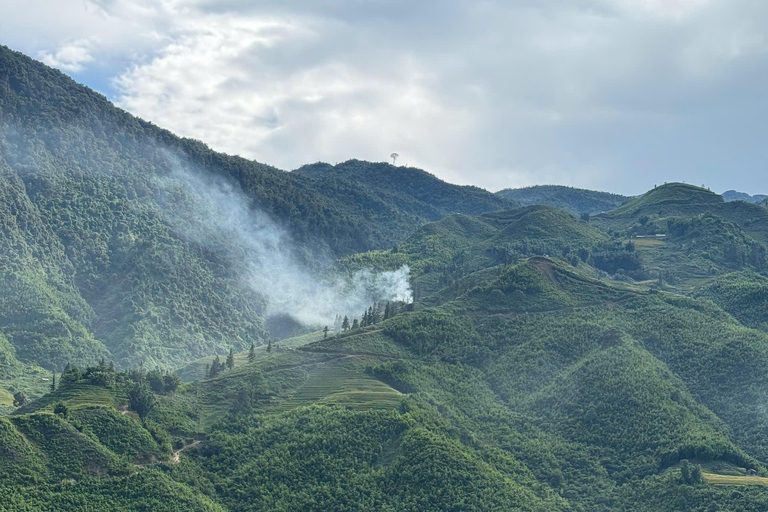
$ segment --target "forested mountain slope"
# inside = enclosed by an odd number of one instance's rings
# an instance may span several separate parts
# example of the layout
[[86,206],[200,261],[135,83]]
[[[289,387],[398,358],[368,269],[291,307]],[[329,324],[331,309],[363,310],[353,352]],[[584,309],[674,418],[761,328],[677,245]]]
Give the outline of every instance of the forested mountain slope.
[[[0,406],[0,510],[401,511],[693,511],[768,510],[768,335],[765,316],[768,210],[759,205],[727,201],[708,190],[677,183],[660,186],[607,212],[580,217],[566,211],[612,199],[571,190],[552,204],[518,207],[481,189],[448,185],[420,170],[351,160],[336,166],[315,164],[290,173],[219,153],[134,118],[50,68],[1,47],[0,68]],[[330,267],[341,276],[399,269],[415,297],[371,303],[327,328],[268,342],[266,290],[289,282],[254,278],[253,259],[274,253],[293,263],[275,268],[308,280]],[[327,300],[323,286],[308,288],[309,305]]]
[[324,163],[318,163],[303,166],[292,172],[318,180],[319,187],[324,188],[326,183],[342,181],[350,183],[383,196],[399,209],[432,221],[437,220],[450,213],[460,213],[474,215],[502,209],[516,207],[518,203],[501,198],[481,188],[470,186],[457,186],[446,183],[428,172],[414,168],[391,165],[387,163],[374,163],[357,160],[351,160],[334,166]]
[[264,299],[247,285],[238,267],[244,250],[205,222],[211,213],[200,207],[196,195],[206,188],[241,198],[243,212],[254,211],[254,224],[265,214],[286,235],[278,243],[289,246],[300,262],[314,269],[326,267],[337,255],[392,246],[425,222],[453,211],[483,212],[501,207],[504,202],[483,190],[445,184],[434,178],[420,185],[418,200],[374,183],[364,186],[350,180],[316,179],[212,151],[199,141],[183,139],[114,107],[102,96],[78,84],[61,73],[16,52],[0,46],[0,137],[1,223],[6,227],[0,235],[0,281],[8,291],[0,300],[0,328],[23,361],[61,370],[68,361],[94,360],[104,355],[125,366],[140,365],[172,368],[213,351],[242,348],[269,335],[264,324]]
[[513,189],[506,189],[496,192],[496,195],[524,206],[537,205],[545,205],[563,209],[575,215],[586,213],[593,214],[612,210],[622,205],[629,198],[616,194],[555,185],[538,185],[536,186]]

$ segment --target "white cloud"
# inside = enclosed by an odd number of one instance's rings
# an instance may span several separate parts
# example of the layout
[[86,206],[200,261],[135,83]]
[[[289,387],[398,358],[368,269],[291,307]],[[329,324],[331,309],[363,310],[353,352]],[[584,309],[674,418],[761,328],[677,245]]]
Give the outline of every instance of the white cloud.
[[65,71],[78,72],[83,70],[86,64],[94,60],[90,50],[91,46],[90,42],[86,40],[80,40],[64,44],[53,53],[47,52],[41,52],[39,56],[41,61],[48,65]]
[[[93,0],[88,2],[36,0],[13,5],[11,18],[0,25],[10,44],[70,69],[106,67],[113,78],[113,99],[132,112],[185,136],[202,139],[215,148],[253,158],[288,169],[317,160],[335,162],[354,157],[383,161],[393,150],[401,154],[400,163],[421,166],[449,180],[495,188],[550,181],[636,193],[658,182],[684,179],[718,188],[743,187],[756,192],[766,161],[759,135],[768,129],[766,117],[757,115],[767,104],[761,86],[768,77],[768,3],[751,0],[525,0],[473,2],[468,0],[363,2],[162,0]],[[82,54],[67,46],[85,39],[93,44]],[[34,3],[48,7],[38,18]],[[9,0],[0,0],[0,9],[8,10]]]

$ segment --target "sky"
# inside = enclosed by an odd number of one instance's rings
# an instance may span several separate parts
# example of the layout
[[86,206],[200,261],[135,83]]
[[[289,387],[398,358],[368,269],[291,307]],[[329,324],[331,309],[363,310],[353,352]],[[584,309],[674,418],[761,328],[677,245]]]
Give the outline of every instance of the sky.
[[635,195],[664,182],[679,181],[710,187],[719,193],[731,188],[754,194],[768,192],[768,2],[764,0],[287,0],[0,0],[0,42],[58,69],[107,96],[116,105],[183,136],[200,139],[216,150],[247,157],[288,170],[317,161],[335,163],[354,158],[381,162],[397,151],[397,164],[420,167],[452,183],[477,185],[490,190],[539,184],[561,184]]

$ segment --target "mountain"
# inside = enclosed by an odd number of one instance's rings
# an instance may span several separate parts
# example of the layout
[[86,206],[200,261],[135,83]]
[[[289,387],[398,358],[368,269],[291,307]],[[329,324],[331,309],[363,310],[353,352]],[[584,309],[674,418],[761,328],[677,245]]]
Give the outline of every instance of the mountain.
[[[677,183],[660,186],[613,209],[581,217],[566,211],[591,195],[570,190],[560,204],[522,206],[476,188],[451,186],[420,170],[352,160],[339,165],[315,164],[290,172],[214,152],[200,142],[179,138],[114,107],[104,98],[37,62],[3,48],[0,56],[0,510],[385,511],[691,511],[768,509],[768,334],[765,316],[768,212],[763,206],[725,199],[705,189]],[[326,314],[348,289],[363,291],[333,324]],[[326,312],[300,326],[298,336],[277,337],[314,309]],[[374,285],[397,290],[384,298],[367,292]]]
[[472,215],[518,206],[517,202],[506,200],[478,187],[453,185],[442,181],[428,172],[414,168],[391,165],[387,163],[374,163],[357,160],[351,160],[334,166],[324,163],[319,163],[302,166],[292,172],[316,180],[321,190],[328,183],[343,181],[365,189],[384,198],[401,210],[431,221],[437,220],[450,213],[460,213]]
[[[59,389],[0,422],[3,444],[24,457],[0,457],[7,467],[0,493],[9,503],[33,503],[35,498],[62,505],[69,495],[94,496],[100,503],[118,499],[108,489],[121,485],[129,491],[114,506],[130,506],[149,499],[174,501],[183,488],[190,507],[218,506],[225,510],[445,510],[467,508],[474,510],[706,510],[713,503],[728,509],[760,510],[768,496],[758,485],[739,491],[683,476],[687,458],[709,478],[722,472],[743,483],[746,467],[765,473],[765,412],[751,404],[768,390],[768,335],[745,327],[712,303],[593,278],[588,268],[537,256],[516,264],[475,271],[478,283],[437,307],[399,305],[393,314],[368,326],[325,338],[322,331],[255,350],[252,363],[245,353],[236,356],[231,370],[157,394],[145,428],[124,393],[137,381],[155,382],[158,377],[139,373],[115,374],[96,368],[63,375]],[[43,468],[58,442],[82,447],[61,459],[54,475]],[[76,482],[65,490],[56,481],[62,477]],[[66,413],[50,414],[59,403],[66,406]],[[158,491],[146,492],[150,476]],[[44,432],[49,442],[32,444]],[[96,470],[102,475],[98,480],[87,476]],[[81,435],[75,425],[95,435]],[[660,495],[686,498],[659,500]],[[35,484],[18,485],[25,477]]]
[[[243,269],[243,254],[257,255],[264,244],[278,244],[261,259],[282,258],[277,264],[305,265],[319,275],[339,255],[390,247],[427,222],[453,212],[481,213],[503,207],[508,203],[478,188],[451,186],[420,170],[394,168],[397,184],[313,177],[214,152],[197,140],[183,139],[114,107],[102,96],[78,84],[61,73],[5,47],[0,48],[0,223],[5,227],[0,235],[0,280],[10,292],[0,299],[0,328],[20,361],[60,370],[69,362],[109,358],[124,366],[176,368],[209,353],[243,348],[272,336],[263,317],[268,306],[259,290],[247,285],[249,269]],[[242,225],[258,223],[263,243],[247,240]],[[380,165],[354,162],[348,165],[383,172]]]
[[516,202],[522,206],[539,205],[551,206],[563,209],[575,215],[583,213],[595,214],[615,209],[625,203],[628,198],[617,194],[580,189],[571,187],[552,185],[540,185],[515,189],[506,189],[496,192],[497,196]]
[[745,193],[732,190],[728,190],[722,194],[725,200],[729,202],[732,201],[744,201],[750,203],[758,203],[764,200],[768,199],[768,195],[759,194],[753,196]]

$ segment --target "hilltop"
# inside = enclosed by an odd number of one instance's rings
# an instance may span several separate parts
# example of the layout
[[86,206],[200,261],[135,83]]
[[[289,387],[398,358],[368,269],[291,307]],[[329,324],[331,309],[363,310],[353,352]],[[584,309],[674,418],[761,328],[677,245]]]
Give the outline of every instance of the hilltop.
[[325,163],[305,165],[292,172],[318,181],[318,186],[321,190],[328,183],[344,181],[380,194],[400,209],[431,221],[438,220],[449,213],[460,213],[474,215],[517,206],[516,202],[503,199],[481,188],[470,186],[459,186],[446,183],[428,172],[415,168],[391,165],[387,163],[374,163],[357,160],[351,160],[333,166]]
[[577,216],[583,213],[595,214],[616,209],[627,201],[628,197],[616,194],[556,185],[540,185],[515,189],[506,189],[496,192],[496,195],[515,202],[522,206],[539,205],[545,205],[563,209]]

